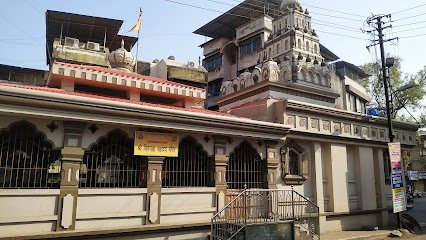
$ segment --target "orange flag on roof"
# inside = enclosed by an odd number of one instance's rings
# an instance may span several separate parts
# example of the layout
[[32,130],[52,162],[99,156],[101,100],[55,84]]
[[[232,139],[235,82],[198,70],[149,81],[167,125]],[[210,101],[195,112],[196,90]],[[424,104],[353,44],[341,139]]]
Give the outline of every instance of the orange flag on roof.
[[136,31],[140,30],[142,22],[142,12],[141,12],[137,22],[132,28],[130,31],[130,32],[132,31]]

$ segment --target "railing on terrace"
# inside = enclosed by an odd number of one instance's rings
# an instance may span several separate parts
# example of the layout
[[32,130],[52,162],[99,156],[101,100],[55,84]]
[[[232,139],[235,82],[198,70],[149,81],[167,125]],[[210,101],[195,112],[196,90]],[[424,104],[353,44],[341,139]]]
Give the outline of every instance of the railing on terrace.
[[271,222],[279,222],[293,220],[295,225],[307,231],[311,235],[319,239],[319,208],[312,202],[294,190],[249,189],[245,189],[240,193],[218,212],[212,218],[211,235],[211,239],[220,240],[231,239],[244,229],[247,224],[251,224]]

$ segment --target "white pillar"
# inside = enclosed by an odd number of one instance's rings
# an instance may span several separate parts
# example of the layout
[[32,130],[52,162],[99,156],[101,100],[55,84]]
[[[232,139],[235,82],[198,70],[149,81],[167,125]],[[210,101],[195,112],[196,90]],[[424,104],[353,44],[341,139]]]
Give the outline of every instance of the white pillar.
[[323,172],[322,167],[323,169],[322,153],[321,144],[318,142],[314,142],[312,146],[312,153],[314,161],[314,168],[315,166],[314,172],[315,188],[314,195],[315,193],[316,204],[318,205],[320,213],[324,213],[324,202],[323,181]]
[[331,167],[331,182],[329,183],[332,187],[332,195],[330,198],[333,204],[333,212],[349,212],[349,201],[347,191],[348,193],[347,178],[348,171],[347,160],[347,156],[346,145],[332,144],[330,145]]
[[[387,194],[385,180],[384,167],[383,150],[381,149],[375,148],[373,151],[374,164],[375,182],[376,191],[377,197],[377,201],[376,203],[378,208],[382,208],[383,209],[387,207],[387,201],[386,196]],[[379,221],[380,226],[386,226],[388,223],[388,211],[386,210],[381,212],[380,216]]]
[[[323,179],[323,166],[323,161],[321,143],[317,142],[313,142],[311,150],[312,158],[314,161],[314,179],[315,187],[314,192],[317,206],[319,207],[319,212],[320,214],[325,212],[324,194]],[[320,233],[325,233],[326,231],[326,217],[324,216],[320,216]]]
[[359,165],[359,173],[360,178],[356,181],[360,183],[360,200],[359,204],[361,210],[371,210],[377,208],[376,197],[376,192],[375,181],[375,176],[373,154],[373,149],[370,147],[358,147]]

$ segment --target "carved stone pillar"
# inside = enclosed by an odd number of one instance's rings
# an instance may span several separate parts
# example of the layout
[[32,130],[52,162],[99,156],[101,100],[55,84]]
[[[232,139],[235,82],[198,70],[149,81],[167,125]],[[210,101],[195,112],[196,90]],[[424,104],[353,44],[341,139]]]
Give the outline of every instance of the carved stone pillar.
[[277,189],[276,178],[277,180],[277,171],[279,163],[279,151],[277,148],[278,142],[272,141],[266,141],[266,147],[267,157],[266,162],[267,160],[267,179],[268,189]]
[[83,156],[84,156],[84,151],[81,147],[83,131],[86,125],[85,123],[77,122],[64,122],[64,146],[61,151],[62,157],[62,175],[60,187],[60,193],[58,205],[58,218],[56,230],[61,231],[75,230],[77,204],[80,168]]
[[214,149],[215,171],[215,183],[216,191],[217,211],[224,207],[226,199],[227,191],[227,185],[226,174],[227,166],[229,158],[226,154],[226,150],[227,138],[216,136],[214,136]]
[[147,213],[147,217],[146,224],[160,224],[161,206],[161,197],[162,179],[161,174],[162,176],[162,168],[165,157],[148,157],[148,165],[147,194],[146,209]]

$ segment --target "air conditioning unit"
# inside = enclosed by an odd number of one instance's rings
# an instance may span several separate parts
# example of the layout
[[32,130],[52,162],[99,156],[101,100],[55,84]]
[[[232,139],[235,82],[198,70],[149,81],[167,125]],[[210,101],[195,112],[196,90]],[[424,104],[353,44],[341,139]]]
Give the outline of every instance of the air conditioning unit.
[[100,51],[100,47],[99,43],[91,42],[87,42],[86,47],[86,49],[96,51]]
[[193,62],[188,62],[188,66],[192,68],[196,67],[195,66],[195,63]]
[[75,38],[65,37],[64,46],[75,48],[78,48],[79,46],[79,40]]

